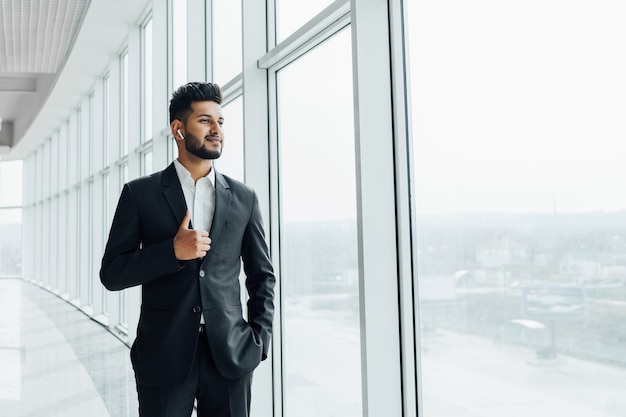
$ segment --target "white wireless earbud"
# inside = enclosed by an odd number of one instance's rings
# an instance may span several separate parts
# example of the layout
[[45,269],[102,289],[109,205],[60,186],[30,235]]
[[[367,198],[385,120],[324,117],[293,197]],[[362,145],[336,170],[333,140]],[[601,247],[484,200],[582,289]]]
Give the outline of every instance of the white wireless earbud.
[[182,134],[180,129],[178,129],[177,132],[179,136],[182,140],[184,140],[184,136]]

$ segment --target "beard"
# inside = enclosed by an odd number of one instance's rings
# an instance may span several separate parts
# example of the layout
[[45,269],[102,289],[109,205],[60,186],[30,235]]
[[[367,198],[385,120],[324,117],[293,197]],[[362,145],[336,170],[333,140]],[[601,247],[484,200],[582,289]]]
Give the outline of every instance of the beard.
[[204,147],[204,140],[201,139],[187,132],[187,135],[184,141],[186,150],[197,157],[203,159],[209,159],[211,160],[219,158],[221,155],[221,146],[219,150],[209,150]]

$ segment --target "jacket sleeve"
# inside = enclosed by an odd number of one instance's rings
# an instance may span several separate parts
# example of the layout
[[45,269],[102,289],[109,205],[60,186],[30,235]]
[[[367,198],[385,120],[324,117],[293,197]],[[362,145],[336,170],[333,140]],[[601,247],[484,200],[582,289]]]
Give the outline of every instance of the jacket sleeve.
[[269,250],[265,238],[261,214],[256,193],[254,196],[251,216],[245,231],[242,243],[242,257],[244,269],[246,276],[246,287],[249,295],[248,304],[248,321],[253,330],[259,334],[263,343],[263,361],[267,357],[272,331],[272,324],[274,313],[274,294],[275,278],[269,255]]
[[108,290],[120,290],[145,283],[176,272],[183,268],[175,256],[173,244],[173,237],[164,241],[144,247],[142,229],[139,210],[130,184],[125,184],[122,191],[114,217],[102,261],[100,272],[100,280]]

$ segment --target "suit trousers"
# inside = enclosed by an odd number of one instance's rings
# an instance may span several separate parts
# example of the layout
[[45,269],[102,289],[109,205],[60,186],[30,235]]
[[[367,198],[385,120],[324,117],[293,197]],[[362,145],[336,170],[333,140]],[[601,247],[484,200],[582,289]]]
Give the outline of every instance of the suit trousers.
[[193,409],[194,401],[197,401],[197,417],[249,417],[250,409],[252,373],[238,379],[228,379],[219,374],[212,357],[205,332],[201,331],[192,368],[187,378],[182,384],[171,387],[153,387],[137,384],[140,417],[190,417]]

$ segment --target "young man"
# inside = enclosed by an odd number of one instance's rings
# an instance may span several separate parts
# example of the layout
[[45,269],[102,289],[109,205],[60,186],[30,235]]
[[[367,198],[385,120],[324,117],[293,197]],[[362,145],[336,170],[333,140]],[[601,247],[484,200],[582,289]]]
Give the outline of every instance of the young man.
[[[266,242],[256,193],[244,184],[215,171],[211,161],[221,155],[224,139],[221,89],[215,84],[194,82],[182,86],[174,93],[170,103],[170,127],[177,144],[179,157],[164,170],[124,185],[112,224],[100,271],[101,282],[110,290],[120,290],[137,285],[142,285],[142,303],[136,338],[131,349],[131,359],[135,373],[139,403],[139,414],[143,417],[169,417],[190,416],[196,399],[198,417],[243,417],[249,415],[252,370],[266,357],[270,342],[274,309],[273,301],[275,280]],[[241,260],[246,276],[248,320],[243,320],[239,282]]]

